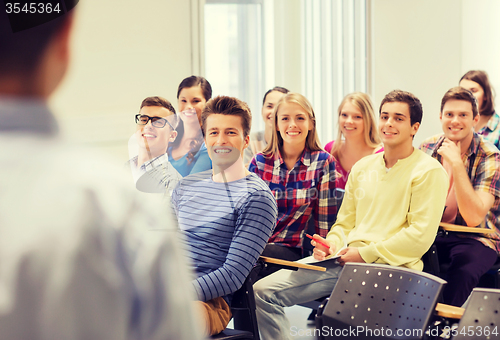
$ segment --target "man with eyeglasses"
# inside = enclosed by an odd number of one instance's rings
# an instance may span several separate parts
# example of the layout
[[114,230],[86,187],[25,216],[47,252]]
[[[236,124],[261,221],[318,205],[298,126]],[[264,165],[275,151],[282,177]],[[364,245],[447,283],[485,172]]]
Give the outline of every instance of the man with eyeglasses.
[[177,171],[168,161],[168,157],[166,153],[169,142],[173,142],[177,135],[175,128],[177,124],[177,118],[175,110],[169,101],[161,97],[156,96],[145,98],[141,104],[139,114],[135,115],[135,120],[137,127],[133,140],[137,143],[138,149],[138,155],[132,158],[129,162],[136,185],[137,189],[144,192],[167,192],[171,195],[172,191],[182,177]]

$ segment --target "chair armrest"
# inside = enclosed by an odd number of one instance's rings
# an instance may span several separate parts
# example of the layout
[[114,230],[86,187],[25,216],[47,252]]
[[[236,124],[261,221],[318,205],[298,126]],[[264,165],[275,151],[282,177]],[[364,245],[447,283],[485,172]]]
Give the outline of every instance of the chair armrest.
[[460,307],[453,306],[440,303],[439,302],[436,306],[435,310],[437,313],[437,315],[442,317],[456,319],[461,319],[465,311],[465,309]]
[[478,228],[474,227],[462,226],[452,224],[443,222],[440,222],[439,227],[444,230],[446,231],[459,232],[478,233],[483,234],[489,234],[494,233],[494,230],[486,228]]

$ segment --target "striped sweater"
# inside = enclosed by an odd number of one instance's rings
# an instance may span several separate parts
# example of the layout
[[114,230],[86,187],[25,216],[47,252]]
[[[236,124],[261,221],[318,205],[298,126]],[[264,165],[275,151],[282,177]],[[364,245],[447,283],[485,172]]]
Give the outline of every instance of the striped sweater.
[[184,242],[196,277],[192,282],[198,299],[204,301],[233,293],[240,288],[265,246],[271,234],[276,223],[277,211],[277,204],[267,185],[253,173],[239,180],[227,183],[217,183],[212,180],[212,171],[210,170],[185,177],[174,191],[172,198],[172,203],[177,215]]

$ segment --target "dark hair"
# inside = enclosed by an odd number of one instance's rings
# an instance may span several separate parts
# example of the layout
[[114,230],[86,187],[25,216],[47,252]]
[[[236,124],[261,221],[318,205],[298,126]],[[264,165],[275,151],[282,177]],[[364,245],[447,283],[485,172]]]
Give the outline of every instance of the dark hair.
[[201,89],[205,100],[208,101],[211,99],[212,95],[212,89],[210,84],[204,77],[196,76],[192,75],[192,76],[186,78],[182,80],[178,87],[177,95],[177,99],[178,99],[182,90],[182,89],[196,86],[200,86]]
[[461,81],[464,79],[470,80],[477,83],[482,87],[484,94],[483,99],[483,103],[477,103],[480,115],[492,115],[494,111],[494,92],[493,88],[490,84],[488,76],[485,71],[477,70],[472,70],[464,74],[460,80]]
[[382,107],[385,103],[392,102],[400,102],[408,104],[410,113],[410,119],[412,127],[416,122],[421,123],[423,112],[422,105],[420,101],[416,96],[409,92],[400,90],[393,90],[386,95],[383,99],[380,106],[379,111],[380,115]]
[[15,75],[13,76],[31,77],[37,69],[45,51],[53,37],[60,31],[69,18],[68,14],[59,17],[44,24],[28,29],[13,33],[6,11],[5,5],[1,3],[0,8],[0,77]]
[[452,88],[446,92],[442,99],[440,111],[442,114],[445,103],[450,100],[461,100],[466,101],[471,103],[473,115],[474,119],[478,114],[477,100],[471,91],[462,87],[458,86]]
[[170,102],[166,99],[162,97],[156,96],[151,96],[153,97],[148,97],[143,100],[141,104],[140,109],[141,109],[146,106],[154,106],[163,107],[165,108],[174,114],[176,114],[176,112],[174,108]]
[[201,115],[202,129],[204,137],[206,133],[206,121],[208,117],[212,114],[235,115],[241,117],[242,126],[245,139],[250,134],[251,124],[252,118],[250,109],[246,103],[236,98],[227,96],[218,96],[208,101],[205,107],[202,111]]
[[266,92],[263,98],[263,105],[265,104],[266,98],[268,94],[274,91],[280,92],[284,94],[286,94],[290,92],[289,90],[283,87],[277,86],[275,86],[275,87],[271,89]]
[[[212,93],[212,89],[210,83],[203,77],[193,75],[183,79],[178,87],[177,95],[177,99],[179,99],[180,93],[184,88],[188,88],[196,86],[200,86],[204,98],[207,102],[211,99]],[[203,137],[201,134],[200,138],[191,142],[190,150],[187,155],[188,164],[191,164],[194,159],[194,157],[200,149],[203,142]],[[169,144],[169,148],[175,148],[180,145],[184,132],[184,125],[183,121],[179,118],[178,124],[176,130],[178,134],[175,140]]]
[[173,129],[177,130],[177,127],[180,119],[179,119],[173,106],[168,100],[162,97],[156,96],[151,96],[153,97],[148,97],[143,100],[141,104],[140,109],[144,107],[161,107],[165,108],[170,111],[173,115],[173,116],[168,119],[170,124]]

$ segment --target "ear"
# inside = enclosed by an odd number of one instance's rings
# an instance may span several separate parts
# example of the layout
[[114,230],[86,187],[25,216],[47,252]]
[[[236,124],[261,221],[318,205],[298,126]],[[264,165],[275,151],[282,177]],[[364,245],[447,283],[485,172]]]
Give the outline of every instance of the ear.
[[418,131],[419,127],[420,127],[420,123],[418,122],[417,122],[413,124],[411,128],[413,133],[412,132],[412,136],[415,136]]
[[65,75],[70,62],[70,36],[73,20],[73,13],[69,13],[64,19],[64,23],[54,35],[44,52],[39,65],[36,77],[36,87],[38,92],[43,98],[48,98],[61,82]]
[[314,125],[315,125],[313,120],[310,118],[309,119],[309,126],[308,131],[312,131],[314,127]]
[[55,55],[58,59],[61,64],[68,65],[70,58],[70,43],[71,33],[73,25],[74,15],[74,10],[70,13],[66,13],[67,16],[64,23],[56,34],[53,38],[54,43]]
[[473,127],[475,127],[479,121],[480,117],[480,114],[479,113],[474,117],[473,122]]
[[247,135],[244,140],[244,145],[243,149],[246,149],[249,145],[250,137],[251,136]]
[[169,142],[174,142],[177,136],[177,131],[172,131],[170,135]]

